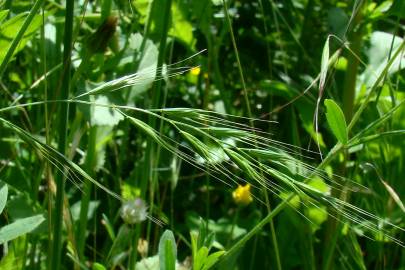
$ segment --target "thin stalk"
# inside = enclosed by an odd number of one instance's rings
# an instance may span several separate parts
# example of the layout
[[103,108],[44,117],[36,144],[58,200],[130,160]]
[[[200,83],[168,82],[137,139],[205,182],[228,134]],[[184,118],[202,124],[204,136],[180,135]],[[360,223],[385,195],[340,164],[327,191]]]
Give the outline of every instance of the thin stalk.
[[[349,52],[348,60],[348,64],[345,77],[343,92],[343,107],[342,107],[346,120],[347,121],[351,121],[353,115],[357,77],[360,60],[356,55],[360,55],[363,36],[363,27],[360,23],[363,17],[363,11],[366,6],[366,1],[360,1],[360,4],[355,3],[354,13],[352,22],[356,29],[350,33],[350,40],[352,40]],[[340,227],[336,218],[329,218],[327,225],[323,259],[323,269],[334,269],[333,265],[332,265],[339,235],[336,231],[338,231]],[[343,189],[336,189],[336,187],[332,187],[332,196],[338,198],[343,197],[342,200],[346,202],[345,189],[346,183],[338,183]],[[349,156],[347,150],[344,150],[344,158],[338,169],[338,175],[345,175],[346,164],[349,160]],[[338,212],[335,216],[339,217]],[[336,181],[340,182],[338,178]],[[334,211],[332,208],[330,211]]]
[[[56,188],[57,186],[55,205],[53,217],[54,222],[53,233],[53,252],[51,262],[51,269],[55,270],[59,270],[61,265],[62,240],[63,226],[63,204],[64,200],[65,178],[62,173],[58,171],[56,178]],[[69,95],[70,85],[71,55],[72,47],[73,21],[74,17],[74,1],[66,1],[64,40],[64,46],[63,59],[64,67],[62,75],[62,87],[60,95],[60,99],[64,100],[68,98]],[[68,117],[68,103],[62,103],[60,105],[58,133],[59,131],[58,153],[66,154]]]
[[85,53],[83,58],[79,66],[75,72],[74,73],[71,80],[70,85],[71,88],[70,91],[73,92],[74,88],[75,87],[78,80],[82,74],[86,69],[88,69],[90,62],[90,60],[93,55],[88,49]]
[[258,243],[258,239],[259,239],[258,235],[255,235],[255,238],[253,240],[253,247],[251,253],[252,254],[250,259],[249,270],[253,270],[254,265],[256,258],[256,254],[257,254],[256,252]]
[[[346,120],[350,122],[353,115],[356,84],[358,69],[360,63],[357,55],[360,55],[361,51],[362,42],[363,36],[363,28],[360,24],[358,29],[352,33],[351,44],[351,50],[348,56],[348,63],[345,78],[343,92],[343,110]],[[360,7],[357,15],[354,21],[358,23],[360,22],[363,16],[362,7]]]
[[[252,118],[252,116],[250,104],[248,96],[247,89],[243,73],[243,71],[241,63],[239,56],[238,50],[235,38],[233,31],[232,24],[229,14],[227,5],[225,0],[223,0],[224,10],[225,15],[230,33],[232,43],[235,54],[236,59],[239,73],[241,80],[243,90],[245,105],[246,106],[249,118],[253,119]],[[251,124],[253,124],[251,119]]]
[[37,0],[24,21],[24,22],[17,34],[13,40],[1,64],[0,65],[0,79],[1,79],[8,64],[14,52],[22,38],[25,32],[34,18],[34,17],[42,5],[44,1],[45,0]]
[[268,223],[286,206],[288,205],[288,201],[294,197],[294,193],[287,198],[287,199],[282,202],[275,208],[261,221],[251,230],[245,235],[234,245],[227,251],[226,252],[222,258],[222,260],[226,260],[228,258],[242,247],[244,246],[246,242],[252,238],[255,235]]
[[[42,70],[44,75],[44,79],[43,84],[45,104],[44,105],[45,129],[45,136],[46,144],[49,145],[51,144],[50,131],[48,98],[48,92],[47,69],[46,47],[45,42],[45,9],[44,4],[41,11],[42,15],[41,38],[41,47]],[[48,228],[52,228],[52,208],[51,210],[52,202],[52,189],[53,181],[51,175],[51,168],[48,160],[45,159],[45,163],[44,167],[45,173],[45,177],[49,191],[47,195],[48,209]],[[52,232],[51,230],[48,230],[48,254],[51,254]]]
[[[77,235],[77,248],[79,257],[82,262],[84,258],[84,251],[86,235],[86,230],[88,221],[87,216],[91,195],[92,188],[92,184],[89,180],[84,183],[83,196],[81,202],[80,214],[79,225]],[[96,145],[97,137],[97,126],[92,126],[89,131],[88,140],[88,144],[85,162],[85,166],[86,170],[92,177],[95,175],[90,172],[94,172],[97,159]]]
[[232,240],[232,237],[234,233],[234,230],[239,219],[240,208],[238,207],[233,215],[234,215],[234,216],[231,227],[229,234],[229,236],[227,240],[226,246],[227,248],[230,244]]
[[214,84],[218,87],[220,91],[220,95],[225,107],[225,111],[228,113],[232,113],[232,105],[230,91],[227,89],[225,87],[223,78],[221,74],[219,51],[226,28],[222,27],[219,35],[214,42],[210,36],[206,37],[208,48],[208,60],[212,63],[212,67]]
[[103,21],[110,15],[112,6],[112,0],[102,0],[101,7],[101,20]]
[[[158,165],[159,161],[159,154],[157,150],[156,145],[153,140],[150,138],[147,140],[148,150],[145,157],[146,166],[142,184],[141,189],[141,193],[145,194],[147,185],[150,179],[150,199],[149,197],[150,205],[150,209],[153,209],[155,192],[154,190],[156,186],[157,173],[153,173],[153,168]],[[159,67],[162,67],[166,56],[166,43],[168,35],[169,25],[169,20],[171,12],[171,0],[167,0],[164,7],[162,12],[163,16],[162,30],[162,34],[160,39],[159,50],[156,73],[156,77],[161,77],[162,73],[162,69]],[[154,83],[152,90],[152,108],[156,108],[159,107],[161,100],[160,94],[162,90],[162,80],[159,80]],[[150,234],[152,222],[148,219],[147,230],[147,242],[150,242]],[[156,119],[150,116],[149,121],[149,125],[155,129],[156,123]],[[137,252],[136,248],[133,248],[133,252],[136,253]],[[155,2],[152,4],[156,4]]]
[[266,14],[265,16],[262,0],[259,0],[259,4],[261,15],[262,13],[263,21],[263,25],[265,36],[266,50],[268,63],[269,73],[269,79],[273,78],[272,77],[272,69],[271,52],[270,45],[268,39],[269,32],[266,19]]
[[[228,11],[228,8],[225,0],[223,0],[224,10],[225,15],[230,33],[233,46],[237,62],[238,69],[242,84],[244,95],[245,106],[246,106],[249,118],[250,126],[254,129],[254,124],[252,119],[253,119],[248,95],[242,67],[235,38],[233,31],[232,24]],[[273,243],[276,260],[277,265],[277,269],[282,270],[280,255],[279,254],[278,244],[273,221],[270,219],[269,221],[272,241]],[[270,203],[268,196],[267,190],[263,186],[263,192],[265,196],[265,200],[268,212],[272,214]],[[263,171],[264,170],[260,169],[261,174],[263,175]],[[258,143],[255,141],[255,146]]]
[[[151,18],[152,20],[151,12],[153,1],[149,1],[147,16],[144,28],[143,39],[139,51],[141,53],[135,52],[133,58],[133,65],[132,67],[134,71],[138,70],[139,65],[145,53],[146,42],[148,38],[150,30]],[[145,155],[145,159],[142,164],[147,168],[139,174],[143,177],[141,178],[140,185],[141,197],[145,198],[145,190],[142,186],[146,186],[149,172],[148,169],[148,165],[146,162],[147,158]],[[123,133],[123,137],[122,142],[123,147],[128,146],[130,142],[129,130],[130,126],[128,121],[125,121],[123,128],[124,132]],[[120,151],[119,158],[118,160],[125,160],[126,151]],[[130,90],[128,90],[125,95],[125,100],[128,104],[130,96]],[[117,171],[120,172],[121,170],[121,162],[119,162],[117,167]],[[141,224],[137,224],[135,229],[140,231]],[[117,177],[121,180],[121,176]],[[131,183],[135,185],[137,183]],[[148,156],[148,151],[146,155]]]
[[139,239],[140,239],[141,228],[138,223],[137,225],[133,226],[131,226],[131,234],[133,234],[132,238],[131,247],[129,255],[129,269],[135,269],[138,254],[137,249]]

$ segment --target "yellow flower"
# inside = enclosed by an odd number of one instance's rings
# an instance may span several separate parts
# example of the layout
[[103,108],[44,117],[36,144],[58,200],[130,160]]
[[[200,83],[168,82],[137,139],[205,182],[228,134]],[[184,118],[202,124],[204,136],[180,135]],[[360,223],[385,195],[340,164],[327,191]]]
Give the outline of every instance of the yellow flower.
[[239,185],[238,186],[233,192],[232,195],[234,200],[236,204],[245,205],[247,205],[253,201],[253,198],[251,194],[250,189],[251,188],[250,184],[246,184],[245,186]]
[[196,76],[198,76],[200,74],[201,70],[202,69],[198,66],[196,67],[195,67],[190,70],[190,74]]

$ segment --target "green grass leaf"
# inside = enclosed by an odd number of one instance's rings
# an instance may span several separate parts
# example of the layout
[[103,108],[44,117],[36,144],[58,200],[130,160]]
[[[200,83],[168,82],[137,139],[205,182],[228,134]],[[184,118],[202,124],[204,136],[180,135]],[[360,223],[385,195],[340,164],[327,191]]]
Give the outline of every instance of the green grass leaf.
[[99,263],[93,263],[92,268],[92,270],[106,270],[107,268],[101,264]]
[[4,10],[0,11],[0,23],[6,18],[9,12],[9,10]]
[[327,110],[326,115],[327,121],[334,135],[340,143],[345,144],[347,144],[348,140],[348,135],[347,126],[343,112],[339,106],[334,101],[330,99],[326,99],[324,102],[325,105]]
[[159,260],[160,270],[175,270],[176,266],[177,249],[176,246],[175,239],[173,234],[170,230],[166,230],[163,234],[160,239],[159,246]]
[[207,270],[211,268],[219,259],[225,252],[226,251],[217,251],[217,252],[210,254],[206,259],[205,264],[203,268],[203,270]]
[[381,180],[381,181],[386,189],[390,195],[391,197],[403,212],[405,213],[405,207],[401,200],[399,196],[391,186],[386,182]]
[[329,37],[328,37],[324,45],[323,50],[321,64],[321,68],[319,84],[319,88],[322,89],[323,89],[325,84],[327,73],[329,62]]
[[1,181],[0,182],[0,215],[4,209],[5,205],[6,205],[8,192],[8,188],[7,184]]

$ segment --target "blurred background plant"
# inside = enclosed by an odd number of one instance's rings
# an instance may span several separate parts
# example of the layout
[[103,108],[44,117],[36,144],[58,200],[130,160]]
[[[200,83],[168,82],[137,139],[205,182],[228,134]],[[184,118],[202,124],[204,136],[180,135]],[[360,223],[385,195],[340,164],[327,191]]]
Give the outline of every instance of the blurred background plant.
[[405,120],[404,25],[405,3],[401,1],[331,1],[300,0],[282,1],[170,0],[18,1],[2,0],[0,4],[0,208],[0,243],[2,247],[0,269],[252,269],[401,269],[405,266],[404,231],[404,186],[401,181],[405,173]]

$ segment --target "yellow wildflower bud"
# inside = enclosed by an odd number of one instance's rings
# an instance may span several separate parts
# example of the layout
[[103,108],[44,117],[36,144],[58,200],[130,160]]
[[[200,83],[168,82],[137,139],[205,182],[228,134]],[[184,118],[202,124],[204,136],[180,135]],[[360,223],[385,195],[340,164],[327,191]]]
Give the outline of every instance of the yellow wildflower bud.
[[246,186],[238,185],[238,187],[233,191],[232,195],[235,202],[237,204],[243,205],[247,205],[253,201],[253,198],[250,191],[251,185],[249,184],[244,185]]
[[196,67],[195,67],[190,70],[190,74],[194,76],[198,76],[200,74],[201,70],[202,69],[198,66]]

